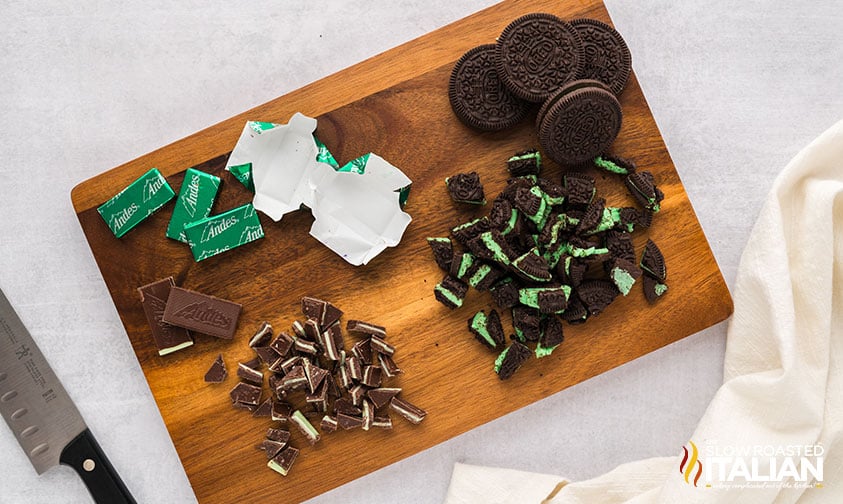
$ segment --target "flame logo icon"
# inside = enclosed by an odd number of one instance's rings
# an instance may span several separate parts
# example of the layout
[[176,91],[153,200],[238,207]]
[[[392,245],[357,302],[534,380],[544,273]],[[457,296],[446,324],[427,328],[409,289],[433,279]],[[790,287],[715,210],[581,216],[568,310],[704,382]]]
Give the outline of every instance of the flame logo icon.
[[697,447],[693,441],[689,441],[691,449],[689,453],[688,448],[683,446],[684,455],[679,467],[680,473],[684,475],[685,482],[689,484],[691,483],[690,478],[694,472],[693,485],[696,487],[702,474],[702,466],[701,462],[698,458],[699,452]]

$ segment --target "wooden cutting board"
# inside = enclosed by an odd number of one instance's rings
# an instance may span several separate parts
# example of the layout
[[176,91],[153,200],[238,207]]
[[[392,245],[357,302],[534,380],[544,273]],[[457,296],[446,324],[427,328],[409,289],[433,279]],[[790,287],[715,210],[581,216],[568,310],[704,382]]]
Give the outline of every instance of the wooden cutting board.
[[[528,362],[509,382],[500,382],[492,370],[494,357],[466,331],[466,321],[474,312],[492,306],[487,293],[470,292],[463,308],[452,312],[435,301],[432,288],[441,278],[424,238],[446,235],[448,229],[489,210],[457,208],[446,195],[443,179],[452,173],[474,170],[481,174],[488,195],[496,195],[506,183],[505,160],[516,151],[538,146],[531,118],[512,131],[479,134],[457,122],[450,109],[446,90],[450,69],[462,53],[479,44],[492,42],[506,24],[522,14],[544,10],[566,18],[589,17],[611,22],[601,1],[511,0],[492,7],[83,182],[72,191],[74,208],[200,503],[259,502],[268,499],[297,502],[322,493],[724,320],[733,310],[730,295],[634,75],[621,97],[625,123],[613,150],[653,172],[666,198],[650,229],[634,234],[638,253],[649,235],[659,244],[668,262],[670,292],[654,306],[648,305],[639,286],[598,317],[581,326],[565,326],[566,342],[549,357]],[[406,210],[414,218],[399,246],[386,251],[364,267],[352,267],[308,235],[312,216],[304,210],[275,223],[260,215],[267,238],[196,264],[186,246],[164,237],[172,203],[123,238],[113,237],[95,208],[151,167],[158,167],[177,190],[186,168],[194,166],[224,178],[214,214],[250,200],[251,195],[222,168],[247,119],[285,123],[297,110],[319,119],[318,134],[341,163],[373,150],[402,169],[414,182]],[[229,369],[253,356],[246,343],[263,319],[283,328],[300,316],[299,299],[307,294],[334,302],[350,317],[384,324],[405,374],[394,380],[406,398],[429,411],[427,419],[417,427],[396,416],[393,431],[339,431],[310,448],[296,431],[292,442],[303,450],[290,475],[285,478],[266,468],[264,456],[254,448],[271,422],[231,408],[227,392],[238,380],[232,376],[222,385],[206,385],[201,378],[218,353],[223,352]],[[234,342],[199,336],[194,347],[161,358],[156,353],[135,288],[171,274],[179,285],[242,303],[244,309]],[[600,192],[611,205],[634,205],[619,177],[596,173]],[[558,180],[562,170],[549,162],[543,175]]]

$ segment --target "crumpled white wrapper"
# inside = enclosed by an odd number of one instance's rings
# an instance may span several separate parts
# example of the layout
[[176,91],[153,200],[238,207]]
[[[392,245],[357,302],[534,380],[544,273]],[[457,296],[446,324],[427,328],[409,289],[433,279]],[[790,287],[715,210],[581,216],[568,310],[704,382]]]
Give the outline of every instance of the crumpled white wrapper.
[[315,219],[310,231],[311,235],[354,266],[365,264],[388,247],[397,246],[412,218],[401,209],[399,190],[411,184],[411,180],[400,170],[379,156],[370,153],[354,161],[355,169],[348,172],[346,165],[338,170],[328,164],[317,161],[318,148],[313,136],[317,123],[315,119],[296,113],[285,126],[248,121],[227,163],[226,168],[251,163],[255,188],[254,207],[276,221],[304,205],[310,208]]

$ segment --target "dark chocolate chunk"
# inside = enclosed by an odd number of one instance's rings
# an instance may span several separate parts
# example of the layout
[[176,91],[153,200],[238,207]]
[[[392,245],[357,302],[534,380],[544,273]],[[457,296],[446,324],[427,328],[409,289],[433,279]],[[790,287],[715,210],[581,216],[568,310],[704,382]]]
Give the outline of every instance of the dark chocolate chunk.
[[434,289],[435,298],[444,305],[449,308],[456,308],[462,305],[462,302],[466,295],[468,290],[468,285],[460,280],[447,274],[442,280]]
[[270,347],[276,351],[281,357],[286,356],[289,351],[292,347],[294,342],[293,337],[284,332],[282,332],[270,343]]
[[451,176],[445,179],[449,194],[454,202],[482,205],[486,204],[483,187],[480,181],[479,175],[474,171],[469,173],[462,173]]
[[563,177],[563,183],[568,195],[567,200],[568,206],[576,206],[585,207],[590,203],[596,193],[595,184],[595,180],[590,176],[581,172],[569,171]]
[[252,368],[248,366],[243,363],[239,363],[238,368],[237,375],[241,378],[248,382],[252,383],[256,385],[262,385],[263,381],[263,374],[259,371]]
[[285,444],[289,442],[290,436],[290,432],[284,429],[268,428],[266,435],[266,439],[267,439],[283,443]]
[[302,312],[308,320],[312,320],[316,322],[317,326],[320,326],[323,322],[327,305],[326,301],[311,297],[303,297],[301,301],[301,308]]
[[339,320],[342,316],[344,312],[329,302],[326,302],[326,308],[321,327],[323,331],[327,328],[339,322]]
[[261,364],[261,360],[257,357],[254,358],[248,361],[241,363],[245,366],[251,369],[256,370],[260,370]]
[[608,280],[585,280],[577,287],[577,294],[589,312],[590,316],[595,316],[600,314],[617,296],[619,292],[615,284]]
[[204,377],[204,381],[210,383],[221,383],[227,378],[227,371],[223,359],[222,354],[219,354],[206,373]]
[[517,304],[519,298],[518,293],[520,286],[510,278],[507,278],[497,283],[490,289],[492,297],[497,306],[503,309],[511,308]]
[[274,458],[287,444],[276,441],[267,439],[262,442],[259,448],[264,451],[268,459]]
[[254,350],[261,362],[262,362],[268,366],[272,365],[274,363],[281,357],[276,350],[269,346],[260,346],[258,347],[254,347]]
[[666,280],[667,271],[664,256],[656,244],[650,239],[647,240],[640,263],[640,267],[647,274],[662,283]]
[[268,345],[272,338],[273,334],[273,329],[270,323],[266,322],[263,322],[258,330],[252,338],[250,339],[249,346],[253,348],[260,347],[264,347]]
[[625,42],[621,36],[614,28],[603,22],[593,19],[577,19],[569,22],[578,34],[584,47],[585,63],[578,78],[598,80],[607,85],[615,95],[619,95],[625,86],[631,70],[631,54]]
[[253,413],[253,417],[271,417],[272,407],[273,401],[269,398],[265,399]]
[[419,424],[426,417],[427,413],[426,411],[414,405],[398,396],[394,396],[390,402],[390,408],[397,413],[409,421],[414,424]]
[[576,78],[582,71],[585,64],[585,54],[579,35],[573,27],[558,17],[548,13],[531,13],[518,18],[508,25],[497,39],[496,50],[496,62],[497,74],[506,87],[518,97],[533,102],[542,102],[565,83]]
[[239,382],[230,392],[230,396],[232,403],[247,404],[256,406],[259,404],[261,395],[261,388],[244,382]]
[[509,91],[499,79],[496,67],[496,48],[494,44],[486,44],[474,48],[465,53],[456,63],[450,76],[448,94],[451,106],[455,114],[463,123],[474,128],[486,131],[501,130],[513,126],[525,117],[529,109],[529,103],[522,100]]
[[399,393],[401,392],[401,388],[391,387],[393,388],[375,388],[367,391],[367,396],[372,402],[375,408],[381,408],[389,404],[390,400]]
[[204,334],[225,339],[233,339],[240,313],[242,308],[239,304],[197,292],[177,287],[172,287],[162,319],[164,322]]
[[286,476],[298,456],[299,450],[291,446],[288,446],[269,461],[268,466],[275,471],[285,476]]
[[160,355],[165,355],[192,345],[193,341],[189,333],[186,329],[163,322],[164,313],[171,289],[175,286],[173,276],[163,279],[138,288],[144,312],[152,334],[153,339]]
[[446,272],[450,271],[451,265],[454,255],[453,245],[450,239],[445,237],[427,237],[427,242],[431,249],[436,263],[440,268]]
[[517,177],[527,175],[538,175],[542,167],[541,160],[541,155],[537,149],[531,149],[519,152],[507,160],[507,169],[512,177]]
[[337,422],[340,427],[345,430],[349,430],[357,428],[362,426],[363,422],[362,417],[349,415],[344,413],[337,413]]
[[528,347],[518,341],[513,341],[511,345],[504,350],[499,356],[495,364],[495,370],[501,380],[509,379],[518,369],[525,362],[531,357],[532,352]]

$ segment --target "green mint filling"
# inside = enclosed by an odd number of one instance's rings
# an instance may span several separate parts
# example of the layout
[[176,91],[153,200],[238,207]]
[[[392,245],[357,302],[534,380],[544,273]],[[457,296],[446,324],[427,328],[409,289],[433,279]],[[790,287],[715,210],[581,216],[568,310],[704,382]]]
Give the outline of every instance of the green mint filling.
[[435,290],[444,296],[448,300],[457,307],[462,306],[462,299],[457,296],[452,292],[444,287],[440,283],[435,286]]
[[279,473],[284,476],[287,476],[288,472],[287,470],[273,460],[270,460],[267,465],[269,468]]
[[457,226],[452,229],[452,233],[456,234],[469,228],[479,223],[483,218],[478,218],[462,224]]
[[249,121],[249,125],[255,132],[260,133],[274,128],[278,125],[271,123],[267,122],[253,121]]
[[504,265],[509,265],[510,263],[509,257],[505,254],[501,247],[494,239],[491,232],[485,232],[480,235],[482,241],[489,251],[493,252],[493,260]]
[[507,354],[511,347],[511,346],[503,350],[496,359],[495,362],[494,367],[495,373],[499,373],[501,367],[503,362],[506,357]]
[[195,343],[192,341],[187,341],[178,345],[160,350],[158,351],[159,355],[163,356],[177,351],[188,347],[193,345]]
[[297,419],[300,426],[304,428],[313,439],[320,435],[316,429],[298,409],[292,415],[292,419]]
[[595,255],[605,254],[609,252],[607,248],[599,247],[594,247],[582,248],[574,246],[569,244],[569,251],[570,255],[580,258]]
[[658,283],[657,282],[654,289],[657,296],[661,296],[665,293],[667,292],[668,288],[666,284]]
[[538,294],[541,289],[537,288],[523,288],[519,290],[519,301],[521,304],[535,308],[538,308]]
[[486,340],[488,344],[492,347],[496,347],[496,344],[494,340],[491,336],[487,329],[487,318],[484,312],[480,311],[474,315],[471,321],[471,328],[478,334]]
[[603,159],[600,155],[593,160],[593,161],[596,166],[610,172],[623,175],[627,175],[629,173],[627,169],[622,167],[611,161]]
[[429,237],[425,239],[430,243],[430,242],[441,243],[450,243],[451,241],[449,238],[445,237]]
[[551,355],[555,348],[556,348],[560,345],[556,345],[551,347],[546,347],[542,346],[540,342],[536,345],[535,354],[538,359],[544,357]]
[[520,155],[513,156],[507,160],[508,162],[521,161],[521,160],[534,159],[536,160],[536,165],[541,167],[541,156],[538,150],[534,152],[531,152]]
[[501,232],[502,235],[506,235],[515,229],[517,223],[518,217],[518,209],[512,208],[511,216],[509,220],[504,228]]
[[469,253],[464,253],[461,257],[461,261],[460,266],[457,273],[457,278],[463,279],[470,269],[474,263],[474,256]]
[[611,270],[611,277],[613,281],[623,295],[626,296],[630,291],[635,282],[635,278],[622,268],[616,267]]
[[478,284],[484,280],[488,275],[491,271],[491,267],[486,264],[482,264],[473,275],[469,278],[469,283],[472,287],[476,288]]

